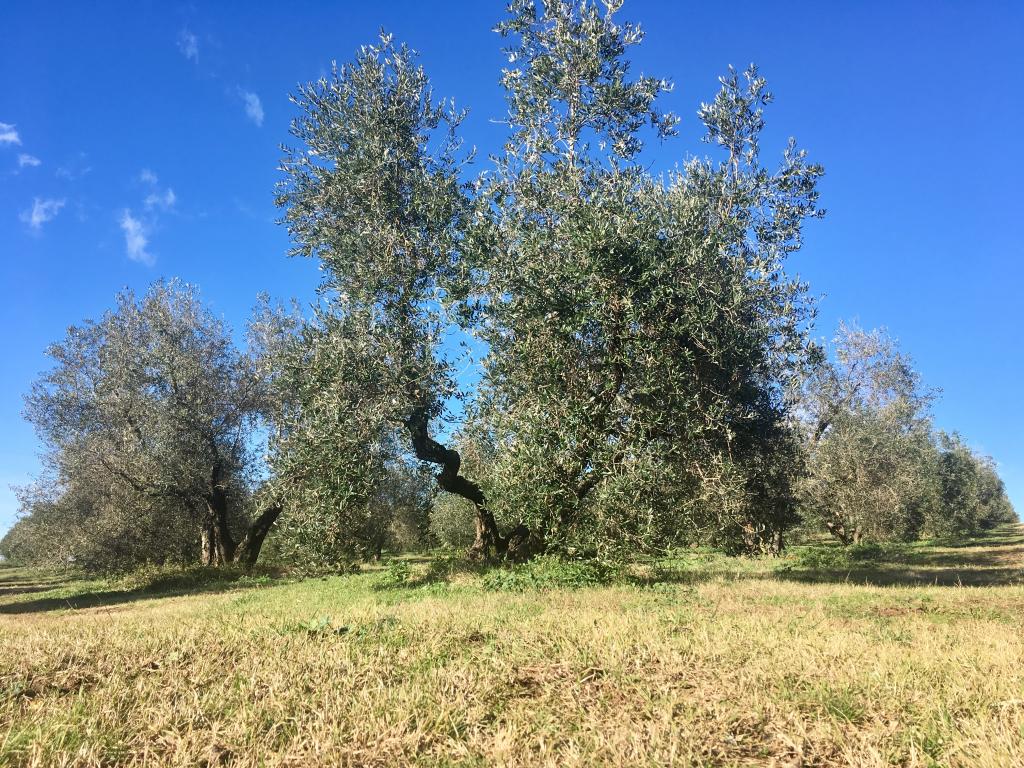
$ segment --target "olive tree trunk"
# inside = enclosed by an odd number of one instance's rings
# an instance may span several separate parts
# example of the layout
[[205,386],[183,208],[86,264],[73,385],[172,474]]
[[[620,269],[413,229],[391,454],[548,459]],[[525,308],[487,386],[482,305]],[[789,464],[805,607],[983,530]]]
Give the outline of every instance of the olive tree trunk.
[[469,552],[475,557],[484,558],[504,555],[508,548],[508,540],[502,535],[494,517],[487,505],[485,494],[478,484],[460,474],[461,466],[461,457],[458,451],[445,447],[430,437],[428,427],[428,416],[425,408],[418,408],[406,419],[406,427],[409,433],[415,454],[418,459],[439,465],[441,470],[436,479],[442,489],[471,501],[475,509],[475,540]]

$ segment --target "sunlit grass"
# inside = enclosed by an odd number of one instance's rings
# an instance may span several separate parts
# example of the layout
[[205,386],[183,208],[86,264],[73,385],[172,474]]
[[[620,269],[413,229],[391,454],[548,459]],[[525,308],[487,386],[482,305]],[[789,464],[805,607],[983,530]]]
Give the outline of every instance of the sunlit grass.
[[[734,560],[707,553],[683,555],[667,563],[602,576],[613,583],[594,586],[568,571],[532,581],[453,567],[437,568],[419,560],[362,574],[284,581],[262,577],[191,584],[202,593],[180,596],[185,581],[158,591],[115,580],[67,583],[25,572],[0,571],[0,765],[697,765],[805,765],[1024,766],[1024,546],[1019,531],[1005,531],[967,547],[913,546],[850,570],[807,570],[798,552],[783,560]],[[955,586],[988,581],[996,586]]]

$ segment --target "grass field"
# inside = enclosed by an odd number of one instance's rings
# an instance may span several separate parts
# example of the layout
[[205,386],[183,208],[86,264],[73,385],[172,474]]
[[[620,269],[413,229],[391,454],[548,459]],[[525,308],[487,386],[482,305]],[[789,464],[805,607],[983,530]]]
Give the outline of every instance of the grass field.
[[798,550],[779,560],[730,559],[699,551],[667,563],[608,576],[586,567],[562,568],[548,563],[517,571],[479,573],[413,559],[359,574],[302,579],[259,577],[214,581],[182,576],[125,582],[77,581],[14,570],[0,570],[0,766],[126,765],[235,766],[318,765],[527,765],[1024,766],[1024,530],[1008,529],[956,547],[918,545],[848,559],[828,549]]

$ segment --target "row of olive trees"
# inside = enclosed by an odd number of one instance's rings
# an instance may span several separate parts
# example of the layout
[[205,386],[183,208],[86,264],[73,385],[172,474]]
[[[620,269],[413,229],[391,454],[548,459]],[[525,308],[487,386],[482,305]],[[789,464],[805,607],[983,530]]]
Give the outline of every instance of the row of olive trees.
[[[267,530],[282,509],[272,481],[257,469],[257,432],[281,426],[285,409],[309,410],[297,393],[325,393],[323,383],[282,367],[268,348],[286,325],[263,305],[251,324],[249,354],[237,353],[224,326],[201,307],[193,287],[157,282],[140,302],[127,292],[101,321],[70,329],[66,339],[49,350],[57,365],[32,389],[27,414],[47,441],[47,471],[38,484],[21,490],[24,516],[3,540],[0,552],[9,559],[41,564],[72,564],[93,569],[125,568],[147,562],[254,563]],[[764,501],[797,506],[805,527],[827,531],[844,544],[931,536],[962,537],[1016,519],[992,460],[977,456],[956,436],[934,431],[927,409],[934,395],[923,389],[918,375],[885,335],[842,326],[832,360],[814,359],[796,400],[796,449],[783,464],[796,497]],[[402,461],[394,445],[361,504],[349,499],[308,497],[281,520],[271,557],[317,567],[356,557],[380,557],[384,549],[406,549],[439,544],[467,546],[473,542],[473,504],[454,495],[434,497],[424,468]],[[483,478],[493,476],[496,452],[479,433],[468,430],[459,445],[468,472]],[[322,475],[335,461],[329,437],[304,465]],[[663,544],[699,540],[702,533],[685,518]],[[335,492],[351,489],[349,474],[367,480],[368,474],[342,466],[345,475],[319,487]]]
[[1017,519],[992,460],[970,450],[959,436],[935,430],[929,411],[935,394],[924,388],[909,359],[882,333],[841,326],[833,361],[820,360],[803,383],[799,414],[804,435],[807,470],[802,485],[802,510],[807,523],[829,533],[844,544],[872,541],[908,540],[920,537],[964,537]]
[[[872,393],[858,382],[863,373],[825,364],[807,338],[813,309],[806,286],[786,273],[786,259],[801,246],[803,223],[819,216],[817,184],[823,172],[790,142],[773,169],[760,160],[760,136],[771,95],[755,67],[723,76],[718,94],[697,111],[715,157],[689,160],[665,177],[652,177],[642,156],[643,138],[670,139],[678,120],[657,107],[668,81],[631,75],[627,51],[643,39],[639,27],[615,20],[619,3],[513,1],[497,29],[506,41],[507,140],[486,171],[474,175],[458,135],[464,114],[436,97],[413,52],[384,36],[328,76],[300,88],[277,200],[297,255],[320,262],[319,302],[308,312],[260,304],[243,353],[189,290],[159,283],[140,303],[128,294],[103,321],[74,330],[51,351],[56,365],[30,396],[28,413],[47,446],[47,477],[25,500],[28,514],[7,539],[51,542],[54,557],[89,563],[196,558],[210,564],[254,561],[271,524],[276,556],[323,565],[379,554],[404,526],[455,543],[460,522],[476,556],[518,559],[541,551],[616,557],[704,541],[742,552],[778,551],[802,514],[849,538],[878,535],[875,524],[828,517],[866,508],[904,519],[903,503],[883,489],[927,482],[898,459],[919,434],[949,462],[933,461],[930,477],[960,478],[959,449],[938,447],[921,422],[915,382],[880,379]],[[890,464],[866,462],[886,483],[874,482],[854,463],[869,450],[887,450]],[[974,497],[949,478],[942,498]],[[992,485],[979,463],[977,487]]]

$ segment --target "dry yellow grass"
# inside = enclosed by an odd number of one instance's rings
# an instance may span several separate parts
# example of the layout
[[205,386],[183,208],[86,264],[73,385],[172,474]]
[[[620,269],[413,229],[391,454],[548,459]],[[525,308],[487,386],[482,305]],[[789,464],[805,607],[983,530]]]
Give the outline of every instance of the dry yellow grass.
[[1024,766],[1024,586],[1006,574],[1020,569],[1023,550],[1019,536],[999,541],[952,552],[968,571],[975,555],[980,569],[999,566],[1001,586],[879,586],[795,580],[784,566],[741,563],[730,573],[663,584],[515,593],[486,591],[477,575],[417,587],[382,588],[379,574],[332,577],[183,596],[106,595],[98,607],[55,610],[63,594],[0,574],[0,766],[115,765],[150,766],[579,765],[969,766],[973,768]]

